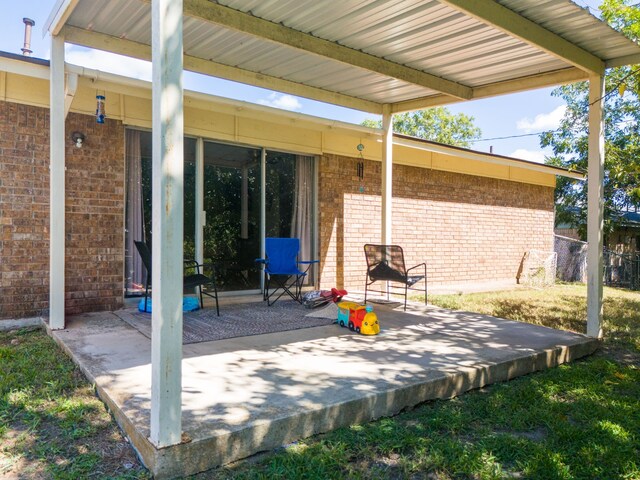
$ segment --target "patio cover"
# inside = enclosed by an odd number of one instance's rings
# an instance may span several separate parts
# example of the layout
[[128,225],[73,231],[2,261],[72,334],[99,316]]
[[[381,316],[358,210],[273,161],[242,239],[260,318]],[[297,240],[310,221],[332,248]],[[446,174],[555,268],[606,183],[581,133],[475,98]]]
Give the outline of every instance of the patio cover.
[[[590,73],[602,74],[607,67],[640,62],[640,47],[570,0],[440,0],[410,0],[394,1],[348,0],[337,2],[328,0],[184,0],[184,69],[379,114],[384,104],[390,104],[392,113],[587,79]],[[66,42],[151,60],[151,2],[147,0],[58,0],[44,28],[54,35],[62,34]]]
[[640,63],[640,47],[569,0],[341,0],[152,0],[58,0],[44,28],[51,34],[51,206],[51,234],[50,327],[64,329],[64,256],[56,253],[64,250],[64,182],[64,131],[65,97],[73,96],[72,75],[65,82],[64,41],[153,61],[153,74],[154,278],[155,294],[153,306],[151,440],[158,448],[181,442],[181,293],[175,287],[182,276],[182,149],[183,129],[182,70],[184,69],[383,115],[382,217],[381,242],[391,243],[392,113],[590,79],[588,202],[588,286],[587,335],[601,337],[602,297],[602,245],[604,140],[602,110],[605,68]]

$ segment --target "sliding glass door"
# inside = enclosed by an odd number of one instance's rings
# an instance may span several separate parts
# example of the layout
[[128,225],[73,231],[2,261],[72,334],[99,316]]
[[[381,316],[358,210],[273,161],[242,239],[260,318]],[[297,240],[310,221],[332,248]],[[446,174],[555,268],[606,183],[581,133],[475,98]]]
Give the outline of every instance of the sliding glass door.
[[313,199],[314,165],[314,157],[271,151],[267,151],[266,162],[265,220],[266,224],[266,237],[284,237],[299,238],[301,247],[300,260],[311,260],[313,255],[313,243],[312,238],[314,230]]
[[216,277],[219,289],[224,291],[255,290],[260,288],[260,273],[256,266],[255,259],[260,257],[260,207],[261,191],[260,187],[261,153],[259,149],[209,142],[204,142],[204,167],[203,171],[204,195],[203,255],[205,263],[212,263],[217,266]]
[[[262,256],[263,241],[262,231],[266,237],[295,237],[301,240],[300,259],[309,259],[313,257],[315,213],[313,209],[314,187],[314,158],[290,153],[263,150],[259,148],[204,141],[201,157],[197,148],[198,140],[185,137],[184,184],[184,259],[194,259],[201,252],[205,264],[215,264],[218,287],[222,291],[259,291],[261,284],[261,273],[254,260]],[[143,289],[146,274],[133,243],[134,239],[152,243],[151,205],[151,132],[127,130],[126,143],[126,171],[125,294],[137,294]],[[201,246],[196,244],[201,227]],[[195,187],[202,184],[202,197],[198,198],[200,189]],[[202,205],[202,212],[198,212],[198,205]]]
[[[152,220],[152,132],[127,129],[126,134],[125,157],[126,179],[125,246],[125,262],[124,283],[125,295],[135,295],[143,293],[147,272],[134,245],[134,241],[144,241],[151,247],[153,239]],[[196,140],[192,138],[184,138],[184,258],[194,258],[195,242],[195,218]]]

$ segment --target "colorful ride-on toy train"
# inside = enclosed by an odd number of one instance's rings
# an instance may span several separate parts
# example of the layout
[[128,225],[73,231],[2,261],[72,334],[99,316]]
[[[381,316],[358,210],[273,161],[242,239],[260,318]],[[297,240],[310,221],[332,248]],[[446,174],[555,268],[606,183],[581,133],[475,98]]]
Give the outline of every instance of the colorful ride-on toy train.
[[365,306],[354,302],[344,301],[338,303],[338,314],[337,323],[342,327],[347,327],[351,330],[364,335],[376,335],[380,332],[380,328],[377,316],[373,311],[373,307],[369,305]]

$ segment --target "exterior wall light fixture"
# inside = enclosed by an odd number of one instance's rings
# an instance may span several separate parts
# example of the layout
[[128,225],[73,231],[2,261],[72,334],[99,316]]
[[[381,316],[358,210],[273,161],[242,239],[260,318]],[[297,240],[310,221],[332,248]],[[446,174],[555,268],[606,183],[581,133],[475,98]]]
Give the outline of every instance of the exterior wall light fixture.
[[81,148],[82,147],[85,140],[85,136],[82,132],[74,131],[71,136],[72,140],[77,148]]

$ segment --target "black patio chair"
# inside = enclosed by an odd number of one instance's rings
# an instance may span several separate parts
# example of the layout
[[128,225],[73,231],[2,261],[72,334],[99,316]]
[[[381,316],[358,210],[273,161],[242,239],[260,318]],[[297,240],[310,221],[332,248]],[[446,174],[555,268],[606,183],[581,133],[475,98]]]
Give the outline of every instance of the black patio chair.
[[[194,260],[185,260],[185,270],[192,270],[196,272],[183,276],[183,288],[198,288],[199,292],[200,307],[203,308],[203,294],[215,299],[217,315],[220,316],[219,309],[217,288],[214,275],[210,277],[201,273],[200,268],[206,266],[203,264],[199,264]],[[152,258],[151,251],[146,243],[139,241],[133,241],[139,253],[143,263],[147,271],[147,275],[145,283],[145,312],[147,307],[148,296],[149,288],[151,284],[152,269]],[[213,288],[213,294],[203,290],[202,287],[210,284]],[[213,268],[213,265],[205,265]]]
[[[365,304],[367,299],[367,295],[369,291],[377,293],[385,293],[389,299],[389,288],[402,288],[404,291],[404,309],[406,312],[407,298],[408,290],[422,291],[422,288],[413,288],[419,281],[424,281],[424,286],[425,306],[427,303],[427,272],[425,262],[406,269],[405,264],[403,250],[399,245],[383,245],[365,244],[364,248],[367,264],[367,273],[365,287]],[[372,290],[368,288],[376,281],[382,281],[387,282],[387,290]],[[418,273],[424,274],[414,275],[409,273],[415,270]],[[401,286],[393,285],[394,283],[403,285]]]

